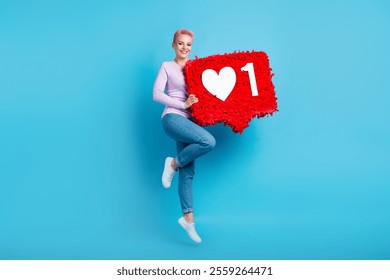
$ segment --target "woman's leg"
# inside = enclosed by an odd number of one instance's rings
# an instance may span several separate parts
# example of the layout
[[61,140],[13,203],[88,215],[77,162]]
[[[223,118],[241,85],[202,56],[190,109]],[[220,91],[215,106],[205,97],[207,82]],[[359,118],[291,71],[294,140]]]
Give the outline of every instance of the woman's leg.
[[167,114],[162,118],[163,125],[166,132],[170,137],[179,142],[187,144],[187,146],[180,151],[175,159],[175,161],[179,169],[185,166],[199,157],[209,152],[214,148],[216,143],[214,137],[206,130],[185,117],[175,114]]
[[177,142],[177,157],[172,161],[178,166],[171,166],[171,168],[178,169],[179,173],[179,194],[183,213],[183,217],[179,218],[178,222],[193,241],[200,243],[201,239],[196,231],[193,216],[193,205],[192,182],[194,174],[195,159],[205,154],[213,149],[215,145],[215,139],[210,133],[190,120],[175,114],[167,114],[162,118],[163,126],[167,134]]
[[[192,183],[195,172],[195,163],[196,162],[192,161],[185,166],[178,169],[179,175],[178,185],[178,189],[180,200],[182,211],[187,222],[192,223],[194,222],[193,217],[193,198]],[[189,145],[181,142],[177,142],[177,152],[178,154]]]

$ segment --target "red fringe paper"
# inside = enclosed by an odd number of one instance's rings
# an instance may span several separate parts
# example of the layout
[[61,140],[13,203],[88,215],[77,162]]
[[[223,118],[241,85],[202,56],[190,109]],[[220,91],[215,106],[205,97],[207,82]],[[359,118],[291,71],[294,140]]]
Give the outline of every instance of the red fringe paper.
[[[230,126],[235,133],[242,133],[244,129],[248,127],[251,119],[255,117],[260,118],[268,115],[272,115],[277,109],[277,105],[274,86],[272,82],[273,73],[269,65],[268,55],[264,52],[235,52],[230,54],[218,55],[214,55],[203,58],[196,58],[193,60],[187,61],[184,72],[188,93],[196,95],[199,101],[191,106],[194,120],[201,126],[212,125],[222,122],[226,125]],[[222,68],[227,66],[232,67],[236,74],[236,83],[232,91],[225,101],[219,99],[208,91],[202,84],[202,73],[207,69],[212,69],[218,73]],[[253,63],[258,92],[258,96],[252,96],[248,72],[240,69],[249,62]]]

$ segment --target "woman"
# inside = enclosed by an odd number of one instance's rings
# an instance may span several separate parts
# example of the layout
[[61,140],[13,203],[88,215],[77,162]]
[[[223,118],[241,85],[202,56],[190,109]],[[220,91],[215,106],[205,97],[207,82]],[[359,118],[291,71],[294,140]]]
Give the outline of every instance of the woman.
[[169,188],[173,177],[178,172],[179,174],[179,194],[183,216],[179,218],[178,222],[183,228],[194,242],[200,243],[201,239],[197,233],[195,227],[193,211],[193,203],[192,182],[194,174],[195,159],[211,151],[215,145],[215,139],[209,132],[192,121],[190,107],[199,101],[194,94],[188,95],[184,79],[183,70],[191,51],[194,34],[190,31],[181,29],[176,32],[173,39],[172,47],[175,51],[176,56],[174,60],[163,63],[158,73],[154,84],[153,93],[153,100],[165,104],[165,108],[162,114],[162,121],[163,127],[168,136],[176,140],[177,154],[175,158],[171,157],[166,157],[162,178],[162,183],[165,188]]

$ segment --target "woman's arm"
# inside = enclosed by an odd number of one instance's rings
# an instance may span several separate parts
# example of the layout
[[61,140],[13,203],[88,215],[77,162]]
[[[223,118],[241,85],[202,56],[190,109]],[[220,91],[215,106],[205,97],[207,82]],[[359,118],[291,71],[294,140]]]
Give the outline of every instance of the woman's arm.
[[158,73],[154,84],[153,91],[153,100],[155,101],[163,104],[177,109],[186,109],[187,107],[186,103],[180,100],[176,99],[173,98],[164,93],[165,88],[168,80],[168,76],[166,70],[163,65],[162,65]]

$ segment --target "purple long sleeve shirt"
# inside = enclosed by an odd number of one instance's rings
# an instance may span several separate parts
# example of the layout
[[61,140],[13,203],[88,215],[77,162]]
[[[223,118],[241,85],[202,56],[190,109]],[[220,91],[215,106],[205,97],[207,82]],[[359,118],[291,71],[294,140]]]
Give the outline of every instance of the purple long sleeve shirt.
[[167,61],[169,62],[164,62],[160,68],[155,81],[153,89],[153,100],[165,105],[165,107],[161,117],[169,113],[173,113],[181,115],[187,118],[191,117],[190,109],[186,109],[186,105],[185,102],[188,97],[183,71],[181,67],[173,61]]

